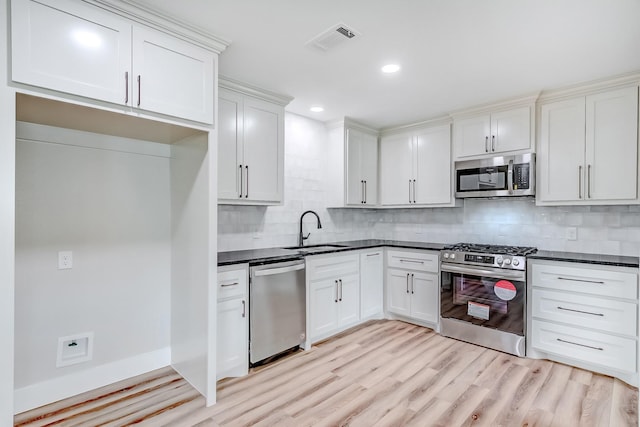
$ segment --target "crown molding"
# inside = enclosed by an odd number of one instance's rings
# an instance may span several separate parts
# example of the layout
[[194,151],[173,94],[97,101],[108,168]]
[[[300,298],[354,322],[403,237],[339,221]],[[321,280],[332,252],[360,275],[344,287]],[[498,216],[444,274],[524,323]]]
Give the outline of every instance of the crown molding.
[[537,101],[543,103],[592,94],[596,92],[627,86],[640,85],[640,71],[631,72],[619,75],[576,84],[560,88],[543,91]]
[[380,136],[385,136],[407,132],[410,132],[415,130],[422,129],[429,127],[433,127],[446,125],[450,125],[452,122],[452,118],[448,115],[445,115],[409,124],[404,125],[385,128],[380,131]]
[[169,33],[174,36],[219,54],[225,50],[231,43],[231,41],[213,34],[202,28],[174,18],[150,7],[141,5],[131,0],[83,0],[84,2],[101,8],[124,17],[133,21],[155,29],[161,31]]
[[528,106],[530,107],[534,106],[540,95],[540,91],[510,98],[500,101],[484,103],[476,106],[454,111],[448,114],[454,119],[467,116],[476,115],[482,113],[496,112],[515,108]]
[[257,98],[283,106],[283,107],[289,104],[294,98],[288,95],[284,95],[269,91],[263,89],[246,83],[235,80],[225,76],[219,75],[218,82],[219,87]]

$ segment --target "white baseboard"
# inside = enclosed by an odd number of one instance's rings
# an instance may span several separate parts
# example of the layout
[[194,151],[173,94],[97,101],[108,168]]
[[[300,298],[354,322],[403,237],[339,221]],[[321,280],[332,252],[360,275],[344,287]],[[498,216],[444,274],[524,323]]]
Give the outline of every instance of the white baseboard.
[[94,368],[34,384],[14,390],[14,414],[20,413],[82,393],[170,365],[171,361],[171,350],[169,346],[165,348],[98,366]]

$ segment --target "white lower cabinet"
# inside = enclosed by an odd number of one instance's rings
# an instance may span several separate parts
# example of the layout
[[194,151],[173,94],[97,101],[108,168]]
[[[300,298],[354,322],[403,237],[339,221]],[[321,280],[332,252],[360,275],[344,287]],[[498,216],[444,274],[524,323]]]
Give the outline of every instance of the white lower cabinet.
[[638,270],[633,268],[539,260],[530,260],[528,268],[528,308],[527,357],[546,358],[619,378],[633,385],[638,386]]
[[312,343],[328,337],[338,332],[356,324],[360,321],[360,285],[359,254],[354,254],[325,255],[311,256],[306,259],[306,277],[308,293],[307,300],[307,330],[308,340]]
[[400,251],[390,250],[387,254],[387,269],[386,276],[387,298],[387,312],[412,320],[436,326],[439,318],[439,290],[438,253]]
[[376,317],[382,317],[383,313],[384,264],[383,249],[378,248],[372,251],[368,251],[360,254],[360,272],[361,318],[364,319]]
[[228,377],[238,377],[248,374],[248,312],[248,266],[245,264],[219,268],[217,290],[218,301],[217,306],[217,348],[216,380]]

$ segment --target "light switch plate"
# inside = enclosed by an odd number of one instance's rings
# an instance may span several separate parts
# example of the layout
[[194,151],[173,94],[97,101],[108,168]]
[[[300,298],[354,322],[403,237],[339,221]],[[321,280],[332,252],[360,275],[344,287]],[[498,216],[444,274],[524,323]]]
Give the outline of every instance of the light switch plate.
[[66,269],[71,269],[73,266],[73,256],[72,251],[61,251],[59,252],[58,253],[58,268],[59,270]]

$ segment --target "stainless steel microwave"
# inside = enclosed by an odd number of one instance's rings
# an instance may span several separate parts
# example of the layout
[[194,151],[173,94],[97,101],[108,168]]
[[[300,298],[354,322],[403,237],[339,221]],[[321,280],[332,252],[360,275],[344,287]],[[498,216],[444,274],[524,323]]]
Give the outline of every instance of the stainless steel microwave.
[[523,196],[535,196],[535,154],[528,154],[509,156],[498,156],[490,158],[455,162],[455,181],[456,185],[455,198],[467,198]]

